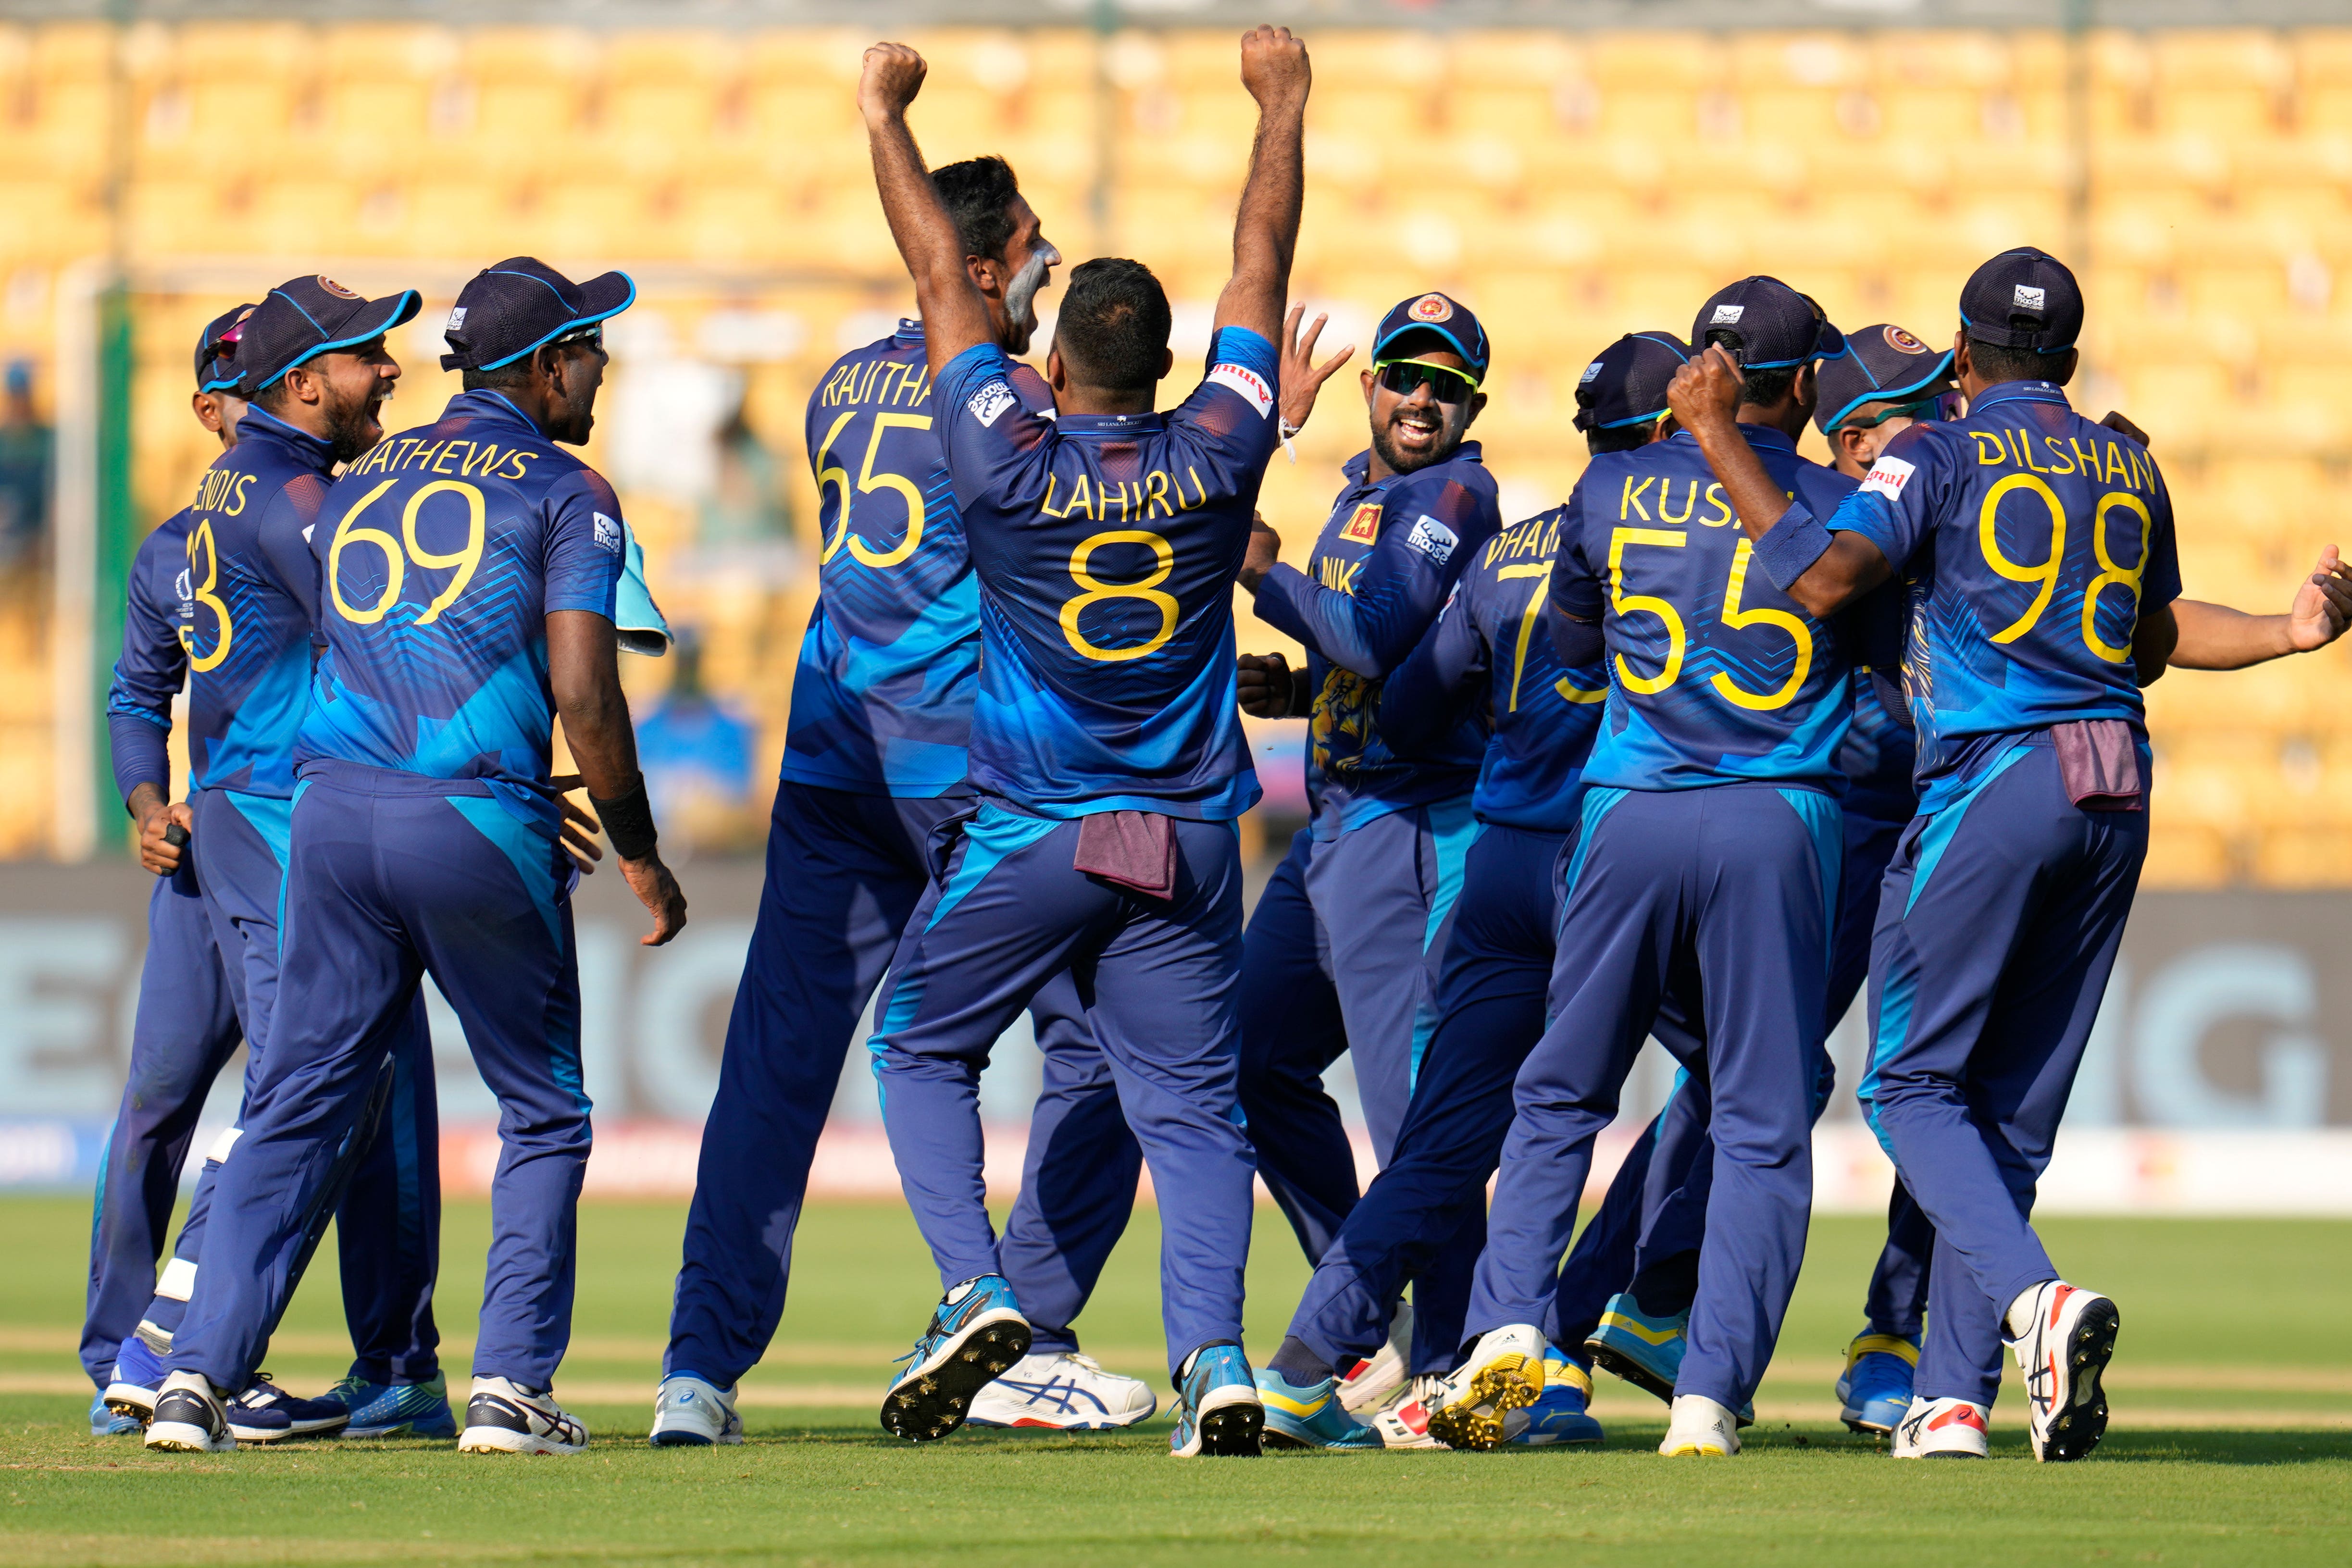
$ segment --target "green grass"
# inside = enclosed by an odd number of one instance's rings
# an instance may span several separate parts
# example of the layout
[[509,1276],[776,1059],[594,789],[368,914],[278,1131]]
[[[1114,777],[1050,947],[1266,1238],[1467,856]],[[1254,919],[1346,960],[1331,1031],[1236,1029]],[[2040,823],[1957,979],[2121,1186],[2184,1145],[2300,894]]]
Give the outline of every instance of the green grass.
[[[2294,1222],[2053,1221],[2045,1231],[2071,1274],[2116,1293],[2126,1313],[2113,1432],[2091,1463],[2035,1468],[2000,1417],[1992,1465],[1897,1466],[1838,1426],[1827,1390],[1877,1238],[1867,1220],[1822,1219],[1748,1452],[1726,1464],[1669,1463],[1654,1456],[1663,1407],[1605,1379],[1600,1408],[1612,1439],[1601,1453],[1276,1455],[1256,1462],[1171,1463],[1162,1417],[1131,1436],[1075,1438],[969,1433],[919,1450],[887,1439],[873,1418],[886,1364],[919,1326],[937,1285],[909,1220],[894,1206],[824,1206],[803,1223],[793,1296],[770,1363],[747,1380],[751,1441],[740,1449],[653,1451],[642,1446],[683,1214],[673,1205],[583,1208],[577,1342],[558,1389],[599,1435],[581,1460],[461,1458],[446,1443],[300,1447],[202,1458],[149,1457],[129,1439],[89,1439],[71,1383],[88,1221],[78,1202],[0,1201],[10,1266],[0,1273],[0,1563],[413,1562],[1020,1563],[1470,1558],[1625,1564],[1763,1560],[1798,1563],[2334,1563],[2352,1561],[2352,1348],[2339,1326],[2352,1287],[2352,1225]],[[1082,1326],[1091,1349],[1164,1391],[1157,1320],[1156,1227],[1142,1211]],[[326,1267],[290,1311],[272,1366],[290,1386],[310,1393],[339,1373],[340,1310]],[[1254,1348],[1274,1344],[1306,1272],[1286,1226],[1261,1210],[1248,1321]],[[441,1300],[451,1341],[469,1341],[488,1216],[471,1203],[450,1211]],[[2224,1338],[2233,1310],[2254,1326]]]

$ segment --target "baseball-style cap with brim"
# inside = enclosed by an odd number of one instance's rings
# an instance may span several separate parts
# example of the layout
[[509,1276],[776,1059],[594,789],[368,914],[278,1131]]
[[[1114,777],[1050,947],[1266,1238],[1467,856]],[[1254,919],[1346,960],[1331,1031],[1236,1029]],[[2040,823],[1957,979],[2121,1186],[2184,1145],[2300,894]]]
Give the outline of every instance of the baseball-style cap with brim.
[[236,306],[210,321],[202,331],[195,350],[194,371],[197,390],[203,394],[234,389],[238,382],[237,350],[246,321],[257,308],[247,303]]
[[271,290],[244,323],[238,344],[239,395],[250,398],[280,380],[287,372],[322,353],[349,348],[372,341],[415,316],[422,298],[412,289],[372,301],[321,274],[294,279]]
[[2060,260],[2035,247],[2022,247],[1996,256],[1979,267],[1965,284],[1960,298],[1960,316],[1968,338],[1990,345],[2053,354],[2074,348],[2084,321],[2084,301],[2075,276]]
[[1824,435],[1835,430],[1844,420],[1867,405],[1916,398],[1948,386],[1952,379],[1953,351],[1937,352],[1902,327],[1884,323],[1862,329],[1847,337],[1848,354],[1821,367],[1816,423]]
[[1667,390],[1676,371],[1689,360],[1689,346],[1668,332],[1650,331],[1628,334],[1608,346],[1583,372],[1575,393],[1578,408],[1573,423],[1578,430],[1612,429],[1655,421],[1667,412]]
[[1482,324],[1469,309],[1444,293],[1433,291],[1414,296],[1396,305],[1381,320],[1371,354],[1375,363],[1433,352],[1452,352],[1460,355],[1474,380],[1483,379],[1490,360],[1490,344]]
[[1775,279],[1761,275],[1746,278],[1717,292],[1703,305],[1696,317],[1690,341],[1695,352],[1706,346],[1710,331],[1731,334],[1733,356],[1746,371],[1792,367],[1820,360],[1836,359],[1847,352],[1846,340],[1815,300]]
[[444,335],[453,350],[440,358],[443,370],[490,371],[512,363],[566,333],[600,322],[627,309],[635,300],[635,284],[617,269],[576,284],[535,258],[517,257],[496,264],[475,276],[458,295]]

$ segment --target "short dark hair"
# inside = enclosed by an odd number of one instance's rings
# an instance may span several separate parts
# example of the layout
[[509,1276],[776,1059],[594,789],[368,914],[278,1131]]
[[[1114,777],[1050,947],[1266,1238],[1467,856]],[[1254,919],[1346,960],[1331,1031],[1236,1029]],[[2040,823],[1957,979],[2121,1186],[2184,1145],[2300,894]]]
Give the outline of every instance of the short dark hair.
[[1645,421],[1637,424],[1592,429],[1586,433],[1589,455],[1595,456],[1634,449],[1651,443],[1656,427],[1654,422]]
[[461,389],[467,392],[483,389],[506,390],[526,385],[538,357],[535,353],[491,370],[465,369],[461,374]]
[[1990,384],[2011,381],[2050,379],[2064,357],[2063,353],[2043,353],[2031,347],[2015,348],[1988,343],[1970,336],[1969,342],[1971,365],[1977,375]]
[[966,254],[1002,262],[1015,226],[1009,209],[1022,196],[1014,171],[1003,158],[989,154],[944,166],[931,173],[931,184],[954,223]]
[[1095,258],[1078,265],[1070,272],[1056,325],[1055,343],[1077,381],[1116,393],[1149,392],[1164,375],[1172,317],[1164,289],[1146,266],[1131,259]]
[[[274,415],[281,415],[290,394],[286,374],[281,373],[278,379],[249,396],[248,402]],[[236,388],[228,388],[232,395],[243,395]]]
[[[1786,395],[1793,385],[1799,367],[1793,365],[1744,371],[1743,404],[1770,407]],[[1704,347],[1719,343],[1736,356],[1741,352],[1742,342],[1738,333],[1727,330],[1711,330],[1706,333]]]

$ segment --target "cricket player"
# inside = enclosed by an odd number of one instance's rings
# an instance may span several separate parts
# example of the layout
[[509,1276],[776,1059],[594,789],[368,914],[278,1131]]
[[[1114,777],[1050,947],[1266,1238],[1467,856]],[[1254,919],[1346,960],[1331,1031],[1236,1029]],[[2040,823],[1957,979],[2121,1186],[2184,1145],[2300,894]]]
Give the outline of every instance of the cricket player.
[[[1840,628],[1800,613],[1753,570],[1752,553],[1697,445],[1679,430],[1664,441],[1592,460],[1566,507],[1549,596],[1555,612],[1597,633],[1609,658],[1610,695],[1590,760],[1565,893],[1553,1021],[1521,1068],[1466,1330],[1481,1337],[1431,1416],[1431,1430],[1453,1447],[1491,1447],[1502,1437],[1502,1414],[1539,1397],[1545,1378],[1543,1325],[1598,1132],[1613,1119],[1622,1083],[1665,996],[1695,977],[1702,994],[1704,1055],[1685,1064],[1712,1089],[1713,1181],[1686,1353],[1680,1367],[1664,1455],[1737,1452],[1736,1419],[1769,1363],[1802,1257],[1811,1198],[1810,1141],[1842,845],[1836,752],[1850,720],[1852,653]],[[1699,310],[1692,342],[1728,342],[1744,369],[1738,433],[1781,486],[1831,505],[1852,483],[1798,457],[1793,440],[1815,408],[1815,362],[1844,353],[1844,339],[1809,298],[1760,276],[1723,289]]]
[[[417,309],[413,291],[371,303],[321,276],[288,280],[218,338],[215,367],[243,400],[233,444],[201,478],[185,521],[185,617],[179,634],[187,665],[193,796],[187,806],[191,863],[248,1053],[245,1089],[248,1105],[266,1063],[281,957],[280,917],[298,728],[308,700],[318,573],[305,539],[335,464],[364,453],[383,434],[377,413],[400,375],[381,338]],[[289,1289],[337,1211],[346,1307],[358,1358],[340,1389],[320,1400],[294,1400],[258,1377],[244,1378],[227,1409],[229,1436],[250,1443],[331,1434],[352,1425],[353,1387],[395,1381],[419,1387],[414,1415],[446,1429],[450,1415],[437,1385],[437,1333],[429,1307],[437,1264],[437,1131],[425,1018],[419,1005],[384,1042],[379,1098],[332,1153],[330,1173],[301,1215],[289,1266]],[[176,1247],[135,1334],[121,1344],[106,1399],[119,1414],[149,1416],[211,1232],[220,1161],[242,1134],[234,1127],[211,1152]]]
[[[186,592],[188,512],[184,508],[157,526],[137,550],[131,568],[123,640],[109,693],[108,715],[115,783],[138,829],[141,862],[155,875],[126,1087],[102,1162],[95,1204],[89,1294],[80,1352],[97,1388],[89,1416],[94,1436],[142,1432],[139,1415],[110,1411],[104,1403],[122,1344],[133,1336],[151,1300],[184,1160],[208,1091],[242,1038],[230,986],[185,847],[193,816],[187,804],[172,802],[168,746],[173,702],[186,679],[187,653],[180,633],[193,608]],[[225,451],[234,447],[245,401],[236,395],[236,339],[254,306],[241,303],[206,324],[197,342],[192,411]],[[193,1211],[179,1240],[193,1269],[202,1211]]]
[[[929,877],[929,843],[939,826],[973,808],[967,754],[981,652],[981,595],[946,465],[921,321],[901,321],[892,335],[842,356],[823,376],[807,406],[807,445],[820,495],[819,594],[800,654],[760,908],[707,1124],[650,1442],[658,1447],[740,1442],[735,1385],[769,1346],[789,1287],[791,1247],[810,1167],[854,1029]],[[1022,1185],[1003,1247],[1006,1273],[1032,1318],[1031,1351],[980,1395],[971,1418],[982,1425],[1091,1428],[1129,1426],[1157,1411],[1150,1388],[1084,1357],[1071,1326],[1132,1211],[1141,1159],[1067,976],[1043,986],[1030,1009],[1045,1064]],[[930,178],[959,232],[967,272],[986,306],[993,339],[1011,354],[1026,353],[1036,325],[1035,300],[1060,259],[1004,161],[984,157],[935,170]],[[1014,363],[1008,380],[1031,410],[1051,415],[1053,395],[1034,371]]]
[[1171,415],[1153,413],[1156,384],[1171,369],[1166,294],[1135,261],[1091,260],[1071,275],[1046,369],[1060,416],[1045,420],[1018,395],[952,220],[929,181],[904,116],[926,68],[903,45],[870,48],[860,91],[883,205],[916,286],[942,436],[982,596],[982,658],[969,754],[978,805],[950,842],[890,964],[874,1051],[893,1152],[947,1292],[883,1404],[885,1427],[920,1441],[953,1431],[983,1384],[1027,1351],[1032,1332],[1003,1270],[985,1205],[975,1086],[991,1044],[1045,984],[1069,970],[1159,1193],[1163,1231],[1163,1310],[1178,1402],[1173,1454],[1256,1454],[1263,1414],[1239,1339],[1254,1164],[1234,1098],[1241,873],[1234,820],[1260,794],[1235,711],[1231,583],[1255,546],[1249,523],[1265,466],[1278,443],[1276,340],[1298,221],[1307,56],[1287,31],[1260,26],[1242,40],[1242,76],[1261,114],[1234,233],[1234,272],[1217,303],[1205,380]]
[[[1344,1406],[1336,1373],[1378,1354],[1397,1292],[1450,1252],[1475,1252],[1485,1237],[1485,1189],[1509,1122],[1511,1079],[1544,1028],[1558,912],[1557,863],[1576,823],[1584,764],[1601,721],[1607,683],[1597,658],[1578,669],[1563,666],[1541,625],[1563,514],[1559,508],[1506,528],[1476,549],[1433,631],[1381,686],[1379,732],[1403,755],[1443,747],[1465,716],[1480,716],[1490,731],[1473,796],[1475,825],[1457,897],[1432,952],[1435,1020],[1392,1155],[1325,1252],[1280,1349],[1257,1376],[1271,1433],[1283,1444],[1348,1448],[1441,1447],[1427,1432],[1429,1410],[1462,1340],[1462,1315],[1424,1301],[1413,1327],[1444,1358],[1360,1418]],[[1648,443],[1665,414],[1664,389],[1688,351],[1668,333],[1638,333],[1619,340],[1594,360],[1579,384],[1577,425],[1595,455]],[[1590,1378],[1559,1357],[1535,1410],[1511,1413],[1509,1440],[1531,1445],[1599,1441],[1601,1430],[1585,1411]],[[1630,1269],[1630,1240],[1613,1268],[1612,1285]]]
[[[1425,956],[1456,895],[1476,826],[1471,800],[1487,739],[1470,711],[1411,750],[1395,744],[1380,729],[1381,681],[1423,641],[1471,561],[1501,527],[1496,483],[1467,432],[1485,405],[1490,342],[1474,311],[1444,293],[1427,291],[1396,304],[1381,321],[1361,384],[1371,426],[1369,449],[1352,458],[1306,572],[1283,564],[1242,575],[1260,619],[1300,641],[1309,654],[1306,670],[1292,673],[1279,656],[1245,658],[1244,702],[1255,715],[1309,717],[1307,786],[1311,816],[1250,916],[1244,975],[1242,1096],[1264,1178],[1312,1261],[1323,1258],[1358,1197],[1352,1151],[1321,1074],[1349,1049],[1376,1159],[1390,1160],[1433,1017]],[[1343,1394],[1360,1408],[1383,1398],[1406,1373],[1446,1370],[1456,1347],[1415,1330],[1403,1360],[1384,1356],[1355,1373]],[[1419,1310],[1445,1322],[1459,1318],[1476,1237],[1465,1233],[1454,1250],[1420,1270]]]
[[2230,669],[2325,646],[2343,633],[2352,584],[2332,545],[2284,616],[2256,616],[2180,598],[2172,510],[2161,475],[2139,441],[2074,414],[2063,389],[2077,367],[2083,298],[2068,268],[2028,247],[1990,258],[1963,286],[1954,364],[1968,416],[1912,426],[1886,443],[1859,489],[1835,509],[1783,487],[1735,440],[1736,368],[1712,353],[1678,374],[1671,404],[1724,486],[1764,574],[1813,616],[1828,616],[1891,576],[1903,583],[1911,610],[1904,675],[1919,744],[1919,806],[1887,869],[1871,962],[1872,1067],[1860,1089],[1869,1117],[1937,1234],[1916,1395],[1895,1436],[1896,1457],[1980,1457],[2005,1339],[2024,1374],[2032,1451],[2042,1461],[2082,1458],[2103,1436],[2108,1411],[2101,1383],[2120,1324],[2115,1301],[2062,1279],[2029,1223],[2033,1195],[2113,963],[2147,847],[2148,755],[2140,689],[2170,665]]
[[[316,1198],[336,1145],[359,1117],[384,1052],[428,973],[457,1015],[484,1079],[500,1100],[502,1153],[492,1185],[493,1233],[461,1451],[581,1452],[588,1436],[550,1389],[568,1340],[576,1252],[574,1211],[591,1139],[579,1058],[580,999],[559,791],[549,767],[555,716],[630,886],[656,918],[647,945],[666,943],[684,923],[685,900],[659,856],[616,668],[615,592],[624,572],[625,534],[611,486],[560,447],[586,441],[605,362],[601,323],[634,300],[634,285],[616,272],[577,284],[533,258],[515,258],[480,272],[460,293],[446,334],[466,387],[436,423],[373,447],[319,504],[308,543],[321,567],[320,624],[326,646],[299,737],[277,1024],[239,1141],[222,1170],[207,1256],[148,1436],[150,1447],[204,1450],[226,1446],[220,1392],[247,1378],[286,1299],[295,1217]],[[352,307],[310,300],[353,342],[415,310],[410,298]],[[258,311],[243,343],[248,379],[268,385],[304,340],[261,333]]]

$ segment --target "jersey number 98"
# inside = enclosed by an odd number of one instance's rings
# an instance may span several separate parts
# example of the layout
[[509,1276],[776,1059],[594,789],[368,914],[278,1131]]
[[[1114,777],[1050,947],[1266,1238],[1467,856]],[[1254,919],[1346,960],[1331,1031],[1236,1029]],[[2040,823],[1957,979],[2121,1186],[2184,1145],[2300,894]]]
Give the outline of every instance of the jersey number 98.
[[[486,502],[481,491],[474,485],[456,480],[436,480],[422,486],[409,497],[401,513],[399,539],[377,528],[358,526],[362,514],[398,480],[387,478],[370,489],[344,516],[332,537],[326,563],[327,581],[334,608],[345,620],[362,625],[379,623],[400,596],[408,563],[428,570],[456,568],[452,576],[415,621],[416,625],[430,625],[462,594],[478,566],[486,537]],[[452,553],[427,551],[419,539],[419,517],[428,500],[445,493],[463,500],[467,521],[465,545]],[[343,551],[357,544],[381,552],[386,566],[383,588],[373,605],[355,607],[345,599],[340,572]]]
[[[2039,584],[2038,591],[2021,616],[1990,638],[1995,644],[2008,645],[2025,636],[2038,624],[2053,599],[2064,558],[2070,523],[2062,502],[2045,481],[2032,474],[2011,474],[1991,486],[1981,503],[1979,526],[1979,548],[1990,569],[2012,582]],[[2100,572],[2084,588],[2079,631],[2085,648],[2105,662],[2121,665],[2130,658],[2130,647],[2112,646],[2099,637],[2096,623],[2102,592],[2110,585],[2123,586],[2132,596],[2131,623],[2136,626],[2152,531],[2152,517],[2144,500],[2128,491],[2110,491],[2098,500],[2093,520],[2092,548]],[[2023,565],[2008,558],[1998,537],[1998,509],[2004,497],[2021,489],[2041,500],[2052,524],[2046,560],[2038,565]],[[2119,510],[2137,519],[2140,547],[2135,563],[2129,569],[2116,565],[2108,545],[2108,518]]]

